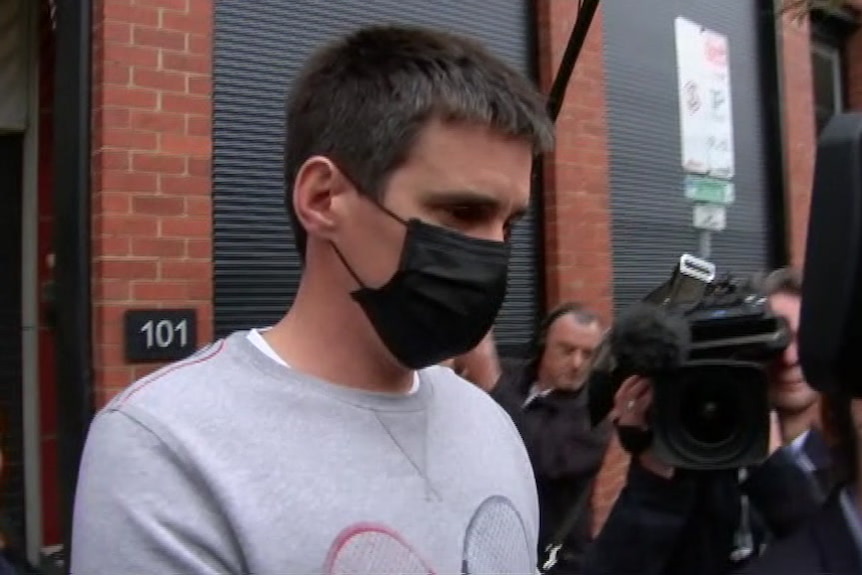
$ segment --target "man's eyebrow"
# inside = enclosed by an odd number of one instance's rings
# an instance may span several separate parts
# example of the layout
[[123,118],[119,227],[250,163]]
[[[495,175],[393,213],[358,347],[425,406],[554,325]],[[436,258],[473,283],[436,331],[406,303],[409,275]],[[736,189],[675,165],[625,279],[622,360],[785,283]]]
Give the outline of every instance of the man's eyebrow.
[[496,208],[501,206],[500,200],[492,194],[484,193],[473,190],[436,190],[426,192],[423,199],[428,203],[435,205],[467,205],[480,207],[484,206]]
[[[484,208],[499,210],[503,208],[503,204],[497,196],[489,193],[484,193],[473,190],[436,190],[438,191],[428,191],[423,199],[427,203],[433,206],[466,206]],[[512,212],[512,217],[515,219],[523,217],[528,211],[528,206],[519,206]]]

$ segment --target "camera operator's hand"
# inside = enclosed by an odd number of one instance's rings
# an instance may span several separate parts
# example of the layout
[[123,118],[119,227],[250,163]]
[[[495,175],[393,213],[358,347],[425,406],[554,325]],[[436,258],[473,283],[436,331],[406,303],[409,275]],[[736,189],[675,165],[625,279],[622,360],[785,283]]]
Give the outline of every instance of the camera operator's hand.
[[628,426],[648,430],[647,414],[652,402],[652,384],[649,379],[637,376],[631,376],[623,381],[614,398],[614,405],[611,415],[611,419],[621,426]]
[[[648,414],[653,398],[652,383],[649,379],[637,376],[632,376],[623,381],[614,398],[614,407],[610,415],[621,435],[627,428],[649,432]],[[660,461],[653,453],[651,448],[647,448],[636,455],[641,465],[647,470],[658,476],[668,479],[673,476],[674,468]]]

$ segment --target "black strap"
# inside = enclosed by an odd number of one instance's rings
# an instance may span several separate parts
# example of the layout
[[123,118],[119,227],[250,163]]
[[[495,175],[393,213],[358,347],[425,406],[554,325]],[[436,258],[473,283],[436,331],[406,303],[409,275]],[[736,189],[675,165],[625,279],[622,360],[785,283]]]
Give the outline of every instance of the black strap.
[[545,549],[545,555],[544,560],[540,562],[539,569],[540,573],[545,573],[557,563],[557,556],[563,548],[565,540],[571,532],[582,515],[591,495],[595,479],[594,477],[587,484],[576,500],[575,504],[571,507],[564,520],[560,525]]

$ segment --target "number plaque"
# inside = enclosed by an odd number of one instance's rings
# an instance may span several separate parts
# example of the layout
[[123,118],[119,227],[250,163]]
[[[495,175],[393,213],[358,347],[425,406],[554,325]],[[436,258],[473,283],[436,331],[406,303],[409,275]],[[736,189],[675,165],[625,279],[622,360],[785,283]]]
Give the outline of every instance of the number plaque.
[[147,309],[145,310],[126,310],[124,321],[125,353],[127,362],[157,362],[181,360],[197,350],[197,332],[196,311],[192,309]]

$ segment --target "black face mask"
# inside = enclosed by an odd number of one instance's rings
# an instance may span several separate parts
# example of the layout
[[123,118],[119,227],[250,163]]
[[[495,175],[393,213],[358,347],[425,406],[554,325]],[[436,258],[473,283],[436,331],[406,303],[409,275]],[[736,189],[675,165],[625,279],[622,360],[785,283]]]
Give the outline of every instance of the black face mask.
[[411,369],[420,369],[462,354],[474,348],[492,327],[506,294],[509,253],[509,243],[472,238],[450,230],[414,219],[406,222],[379,204],[375,204],[384,212],[406,226],[406,234],[398,268],[393,277],[380,288],[366,288],[336,246],[335,251],[361,288],[350,294],[362,308],[384,344],[401,364]]

